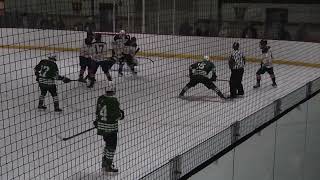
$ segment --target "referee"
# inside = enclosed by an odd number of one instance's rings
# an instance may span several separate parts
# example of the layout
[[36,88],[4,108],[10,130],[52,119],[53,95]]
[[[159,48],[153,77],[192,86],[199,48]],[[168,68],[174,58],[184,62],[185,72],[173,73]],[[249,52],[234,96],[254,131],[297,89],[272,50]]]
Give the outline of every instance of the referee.
[[230,84],[230,98],[232,99],[237,97],[238,96],[242,96],[244,95],[244,91],[242,83],[243,76],[245,63],[245,58],[243,54],[239,49],[239,44],[238,42],[234,42],[233,45],[233,50],[234,50],[231,55],[229,61],[229,67],[231,71]]

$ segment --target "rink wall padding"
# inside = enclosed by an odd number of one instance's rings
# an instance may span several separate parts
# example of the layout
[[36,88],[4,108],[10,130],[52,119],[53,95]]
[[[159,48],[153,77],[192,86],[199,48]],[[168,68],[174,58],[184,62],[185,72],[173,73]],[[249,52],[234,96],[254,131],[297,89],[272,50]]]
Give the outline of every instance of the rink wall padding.
[[[259,47],[259,43],[260,39],[248,39],[234,38],[212,37],[186,36],[163,35],[144,34],[131,34],[129,35],[137,37],[137,41],[141,51],[138,55],[143,56],[165,58],[190,59],[200,60],[205,55],[209,55],[212,60],[227,60],[232,50],[232,44],[236,41],[240,43],[240,49],[244,52],[248,62],[259,62],[259,57],[261,53]],[[55,51],[79,51],[79,49],[83,44],[87,32],[79,31],[53,30],[29,29],[1,28],[1,35],[0,48],[26,49],[33,49]],[[307,42],[285,41],[269,40],[268,44],[271,48],[275,59],[273,63],[280,64],[310,67],[320,68],[320,44]],[[112,35],[103,35],[103,40],[108,43],[112,41],[113,37]]]

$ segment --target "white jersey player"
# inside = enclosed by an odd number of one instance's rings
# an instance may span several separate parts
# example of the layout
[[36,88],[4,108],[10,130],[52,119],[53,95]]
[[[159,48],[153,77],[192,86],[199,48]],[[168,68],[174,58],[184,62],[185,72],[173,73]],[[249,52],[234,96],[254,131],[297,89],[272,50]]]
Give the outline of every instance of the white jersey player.
[[114,63],[113,59],[111,58],[112,54],[112,50],[110,49],[109,48],[107,44],[101,41],[101,34],[96,34],[95,38],[96,42],[93,43],[91,48],[93,52],[92,59],[93,60],[91,64],[89,73],[90,85],[88,86],[89,88],[93,87],[95,80],[95,75],[99,66],[101,66],[102,69],[106,76],[109,81],[112,81],[112,78],[109,72],[109,71]]
[[276,80],[273,68],[273,64],[272,62],[273,58],[272,53],[270,49],[270,46],[267,46],[267,40],[261,40],[260,43],[260,48],[262,52],[261,57],[261,66],[257,72],[256,75],[257,84],[253,87],[255,88],[259,88],[260,87],[261,75],[265,73],[266,72],[269,74],[272,81],[272,85],[273,87],[277,87]]
[[113,55],[114,59],[118,60],[119,62],[119,70],[118,72],[121,77],[123,75],[122,71],[124,64],[124,56],[125,44],[130,40],[130,36],[126,34],[127,33],[123,30],[121,30],[116,36],[115,34],[114,40],[112,44],[113,48]]

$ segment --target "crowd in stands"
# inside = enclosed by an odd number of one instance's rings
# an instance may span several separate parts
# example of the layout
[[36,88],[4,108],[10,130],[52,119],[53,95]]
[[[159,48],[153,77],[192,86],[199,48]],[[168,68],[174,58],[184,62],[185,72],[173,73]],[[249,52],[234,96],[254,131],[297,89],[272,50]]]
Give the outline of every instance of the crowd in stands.
[[[278,24],[274,25],[270,28],[261,22],[216,22],[218,21],[213,22],[206,19],[202,19],[198,20],[194,23],[190,23],[186,18],[178,27],[176,34],[186,36],[196,36],[219,37],[249,38],[261,38],[281,40],[309,41],[320,42],[320,38],[313,39],[308,38],[308,28],[307,24],[303,23],[295,25],[295,28],[288,30],[288,24]],[[50,29],[64,30],[65,29],[83,31],[95,31],[99,29],[97,25],[99,21],[95,21],[92,17],[78,16],[65,16],[59,15],[37,14],[22,14],[17,12],[15,13],[8,13],[4,16],[0,16],[0,27],[6,28],[27,28]]]

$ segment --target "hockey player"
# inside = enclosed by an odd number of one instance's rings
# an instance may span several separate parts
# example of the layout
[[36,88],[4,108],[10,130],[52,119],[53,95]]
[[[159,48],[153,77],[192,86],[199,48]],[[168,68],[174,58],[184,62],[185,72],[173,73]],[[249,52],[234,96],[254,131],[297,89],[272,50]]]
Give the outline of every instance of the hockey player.
[[256,75],[257,84],[252,88],[258,88],[260,87],[261,75],[262,73],[263,75],[266,71],[269,74],[272,81],[272,85],[273,87],[277,87],[276,80],[273,68],[273,64],[272,62],[273,58],[272,53],[270,49],[270,46],[267,46],[267,40],[261,40],[260,43],[260,49],[262,50],[261,59],[261,66],[257,72]]
[[57,65],[55,61],[56,61],[56,57],[57,56],[53,55],[48,57],[48,59],[41,60],[36,66],[34,69],[36,77],[37,82],[38,81],[41,92],[39,99],[38,109],[43,109],[44,111],[47,107],[44,104],[44,100],[47,93],[49,91],[53,99],[54,103],[54,111],[59,112],[63,111],[59,107],[59,103],[57,93],[57,87],[55,83],[55,80],[61,80],[65,83],[69,83],[71,81],[69,78],[59,75],[59,73]]
[[80,49],[80,54],[79,58],[80,64],[80,72],[78,81],[81,82],[86,82],[86,81],[83,76],[86,69],[89,69],[91,62],[91,46],[93,39],[91,36],[88,36],[85,40],[85,44]]
[[228,98],[237,98],[235,97],[240,96],[244,95],[244,91],[242,83],[242,81],[244,70],[245,62],[245,58],[243,54],[239,49],[239,44],[238,42],[234,42],[233,45],[233,50],[234,50],[231,55],[229,61],[229,67],[231,71],[231,75],[229,83],[230,83],[230,97]]
[[[136,38],[134,37],[133,37],[125,43],[124,57],[123,56],[124,62],[126,62],[128,66],[133,74],[137,74],[137,73],[134,68],[136,65],[137,67],[137,62],[135,58],[136,53],[141,49],[137,48]],[[123,73],[122,72],[123,66],[119,67],[119,72]]]
[[101,34],[96,34],[95,38],[95,42],[93,43],[91,48],[93,48],[93,54],[89,72],[89,77],[90,83],[87,87],[92,88],[96,80],[95,79],[95,75],[99,66],[101,66],[102,69],[106,76],[108,80],[108,81],[112,81],[112,78],[109,71],[114,63],[114,61],[111,57],[112,55],[111,48],[109,51],[107,44],[101,41]]
[[204,58],[202,61],[192,64],[189,68],[189,74],[190,80],[188,84],[183,88],[179,95],[179,97],[183,97],[186,91],[192,87],[196,86],[199,82],[200,83],[204,84],[208,89],[211,89],[215,91],[218,95],[220,97],[223,99],[226,99],[224,95],[222,93],[215,85],[212,81],[216,81],[217,75],[216,77],[215,66],[212,62],[209,61],[209,56],[204,56]]
[[114,41],[117,42],[122,42],[120,43],[125,44],[129,39],[130,41],[130,36],[127,34],[126,34],[125,30],[120,30],[120,32],[114,36]]
[[118,169],[114,168],[113,163],[113,157],[114,157],[117,145],[117,143],[118,121],[124,119],[124,111],[120,109],[120,104],[118,100],[115,96],[116,91],[115,87],[111,85],[106,90],[106,94],[99,97],[97,101],[96,112],[96,119],[93,124],[97,129],[97,134],[102,136],[104,140],[105,144],[102,160],[102,168],[107,172],[118,172]]
[[124,65],[124,54],[123,56],[124,51],[124,47],[127,42],[128,41],[130,40],[130,36],[126,34],[125,30],[121,30],[116,36],[115,34],[113,45],[113,55],[114,59],[118,61],[119,63],[119,68],[118,72],[120,76],[123,76],[122,70]]

